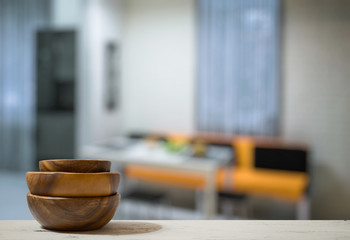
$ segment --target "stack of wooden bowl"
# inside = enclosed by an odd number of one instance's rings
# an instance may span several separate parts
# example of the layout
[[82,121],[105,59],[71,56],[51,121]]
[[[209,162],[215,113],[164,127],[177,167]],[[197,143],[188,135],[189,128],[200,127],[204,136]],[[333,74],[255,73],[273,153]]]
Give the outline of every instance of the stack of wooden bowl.
[[30,191],[27,195],[27,200],[30,211],[36,220],[45,228],[55,230],[91,230],[99,228],[108,223],[113,217],[116,211],[120,201],[120,194],[116,192],[120,181],[120,173],[114,172],[110,172],[111,161],[97,160],[71,159],[62,159],[58,160],[44,160],[39,162],[40,172],[27,172],[26,177],[28,187]]

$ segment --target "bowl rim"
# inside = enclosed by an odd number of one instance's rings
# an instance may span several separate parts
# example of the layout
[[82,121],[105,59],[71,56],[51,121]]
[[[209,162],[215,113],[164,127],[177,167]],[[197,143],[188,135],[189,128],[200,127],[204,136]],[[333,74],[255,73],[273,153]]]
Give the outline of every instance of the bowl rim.
[[100,159],[45,159],[43,160],[38,161],[41,162],[53,162],[64,161],[71,162],[76,161],[76,162],[80,161],[97,162],[105,162],[107,163],[112,161]]
[[33,194],[29,192],[27,193],[27,197],[40,198],[40,199],[51,200],[76,200],[74,199],[80,200],[84,199],[85,200],[89,200],[103,198],[108,198],[117,197],[120,201],[121,197],[121,194],[118,192],[115,193],[111,195],[105,196],[101,196],[83,197],[69,197],[55,196],[51,196],[39,195]]
[[33,171],[30,171],[26,172],[26,175],[54,175],[52,174],[59,175],[93,175],[119,175],[122,173],[118,172],[93,172],[89,173],[75,172],[58,172],[60,171],[54,172],[49,172]]

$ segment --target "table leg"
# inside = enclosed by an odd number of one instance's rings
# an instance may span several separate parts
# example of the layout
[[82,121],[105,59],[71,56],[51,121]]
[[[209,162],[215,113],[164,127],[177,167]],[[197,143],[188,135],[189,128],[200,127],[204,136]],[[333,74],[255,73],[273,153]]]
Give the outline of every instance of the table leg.
[[296,209],[297,220],[306,220],[310,219],[310,204],[309,199],[307,195],[305,195],[302,199],[301,198],[297,204]]
[[206,174],[206,183],[204,191],[203,207],[204,217],[206,219],[214,219],[216,218],[217,208],[217,196],[215,180],[215,171]]

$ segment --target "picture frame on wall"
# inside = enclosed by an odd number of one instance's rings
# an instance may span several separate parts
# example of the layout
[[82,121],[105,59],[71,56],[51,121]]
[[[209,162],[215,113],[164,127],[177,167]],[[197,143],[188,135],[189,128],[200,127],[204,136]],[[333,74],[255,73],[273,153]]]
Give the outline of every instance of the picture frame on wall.
[[119,44],[115,42],[108,42],[105,46],[105,91],[104,95],[105,101],[105,106],[107,110],[112,111],[118,108],[119,91],[120,73],[120,53]]

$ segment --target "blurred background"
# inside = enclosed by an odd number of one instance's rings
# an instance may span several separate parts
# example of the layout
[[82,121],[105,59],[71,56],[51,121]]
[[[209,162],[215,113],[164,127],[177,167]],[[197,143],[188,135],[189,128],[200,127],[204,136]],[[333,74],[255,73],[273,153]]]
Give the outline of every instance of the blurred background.
[[38,170],[38,160],[64,158],[103,159],[112,160],[113,170],[122,172],[123,178],[120,189],[123,198],[115,219],[347,219],[350,215],[350,160],[350,110],[349,106],[350,76],[350,1],[342,0],[63,0],[0,0],[0,219],[32,219],[25,198],[27,191],[25,172]]

